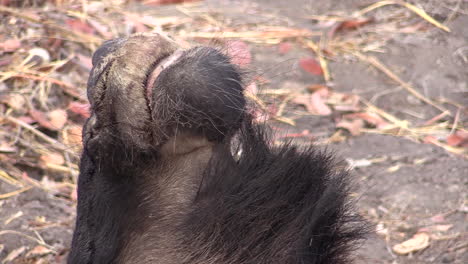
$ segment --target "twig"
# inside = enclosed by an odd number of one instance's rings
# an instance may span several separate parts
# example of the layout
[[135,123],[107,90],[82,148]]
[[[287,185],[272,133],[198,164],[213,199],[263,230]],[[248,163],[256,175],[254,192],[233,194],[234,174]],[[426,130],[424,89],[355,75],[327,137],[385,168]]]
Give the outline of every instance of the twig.
[[77,154],[70,150],[64,145],[58,141],[37,130],[37,129],[26,123],[16,118],[9,116],[5,116],[4,118],[11,122],[12,122],[28,130],[37,136],[53,146],[55,148],[59,150],[64,151],[73,155],[76,156],[76,155]]
[[369,56],[364,55],[359,52],[355,52],[354,54],[360,59],[370,64],[388,76],[389,78],[398,83],[409,92],[414,96],[424,102],[438,109],[443,112],[448,112],[451,117],[450,111],[440,106],[431,100],[425,97],[412,87],[411,85],[404,81],[384,65],[378,60],[375,57]]
[[443,25],[439,22],[430,16],[423,10],[409,3],[402,1],[394,0],[396,1],[389,0],[385,0],[373,4],[361,10],[354,15],[359,16],[363,16],[364,14],[369,12],[375,9],[388,5],[392,5],[396,4],[402,6],[403,6],[415,13],[430,23],[439,28],[447,32],[450,32],[450,29],[446,26]]
[[3,230],[1,231],[0,232],[0,236],[8,234],[15,234],[24,237],[45,247],[46,247],[52,251],[52,252],[57,253],[55,249],[54,251],[54,247],[47,244],[45,242],[40,236],[40,238],[36,238],[32,236],[24,234],[20,232],[13,230]]
[[23,192],[27,191],[33,187],[30,186],[26,186],[28,187],[25,187],[15,191],[3,194],[0,194],[0,200],[9,198],[19,194]]
[[319,32],[313,32],[308,30],[300,29],[274,28],[270,30],[260,31],[244,31],[240,32],[234,31],[210,32],[194,32],[185,34],[184,37],[193,38],[206,38],[211,39],[216,38],[225,39],[229,38],[252,39],[278,39],[300,37],[304,37],[319,36],[322,34]]
[[330,74],[328,67],[328,64],[322,53],[321,49],[318,45],[311,41],[306,41],[306,45],[313,50],[316,54],[319,60],[320,65],[323,71],[323,75],[326,82],[328,83],[330,80],[331,79]]

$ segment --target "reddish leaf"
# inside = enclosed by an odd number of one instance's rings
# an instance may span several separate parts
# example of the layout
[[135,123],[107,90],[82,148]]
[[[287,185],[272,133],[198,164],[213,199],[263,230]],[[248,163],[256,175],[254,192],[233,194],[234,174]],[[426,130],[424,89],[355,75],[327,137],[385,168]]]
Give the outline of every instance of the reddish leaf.
[[305,88],[312,93],[313,93],[321,89],[328,89],[328,87],[324,85],[320,84],[312,84],[314,85],[310,85]]
[[336,126],[338,128],[343,128],[349,131],[353,136],[357,136],[361,134],[361,130],[364,126],[364,121],[360,119],[356,119],[351,121],[345,120],[340,121]]
[[107,39],[111,39],[113,36],[113,35],[108,29],[106,26],[95,20],[88,18],[87,20],[89,24],[90,25],[103,37]]
[[147,0],[142,2],[144,3],[142,4],[149,5],[159,5],[174,4],[183,3],[199,1],[201,0]]
[[81,147],[82,143],[82,127],[78,126],[71,126],[64,129],[63,134],[64,141],[68,146],[72,146]]
[[45,163],[47,164],[47,163],[56,165],[60,165],[64,163],[65,161],[65,160],[62,154],[51,152],[47,154],[45,154],[40,156],[40,160]]
[[251,63],[252,56],[251,55],[249,46],[245,43],[246,42],[236,40],[234,41],[228,41],[226,45],[227,52],[231,59],[231,62],[241,67],[247,66],[247,65]]
[[245,90],[244,88],[244,92],[245,92],[252,95],[256,95],[258,92],[258,88],[255,82],[253,82],[246,86]]
[[312,74],[317,75],[323,75],[323,71],[320,65],[314,58],[310,57],[306,58],[304,58],[299,61],[299,64],[302,69]]
[[65,124],[67,121],[67,115],[66,111],[59,109],[51,111],[47,114],[47,115],[50,122],[51,126],[57,130],[62,129]]
[[139,20],[136,16],[135,16],[130,15],[125,18],[125,24],[129,25],[132,28],[134,28],[134,32],[145,32],[149,29],[145,26],[146,25]]
[[361,19],[347,20],[346,20],[340,23],[336,29],[336,31],[345,30],[351,30],[356,29],[371,22],[373,20],[370,18],[359,18]]
[[12,52],[20,48],[21,47],[21,43],[20,40],[16,39],[9,39],[2,42],[0,42],[0,49],[4,52]]
[[449,135],[446,140],[448,145],[455,147],[459,146],[463,147],[468,146],[468,132],[461,131],[459,130],[454,133]]
[[83,55],[78,53],[76,56],[76,57],[78,60],[78,64],[80,65],[89,71],[92,69],[92,59],[88,56]]
[[66,111],[60,109],[54,110],[46,114],[42,112],[33,109],[29,111],[30,116],[35,120],[43,127],[52,130],[60,130],[65,124],[67,120],[67,115]]
[[334,109],[338,111],[348,112],[349,111],[359,111],[360,109],[359,105],[360,99],[358,95],[349,94],[337,93],[336,92],[331,95],[329,99],[329,103],[333,105]]
[[325,102],[328,95],[328,90],[326,89],[321,89],[311,94],[307,94],[298,96],[292,100],[295,103],[302,105],[304,105],[309,113],[317,115],[330,115],[332,112],[330,108]]
[[283,42],[278,45],[278,51],[280,54],[284,54],[288,53],[291,49],[292,48],[292,44],[288,42]]
[[389,125],[389,123],[384,120],[379,116],[376,114],[372,113],[360,112],[361,113],[356,113],[348,114],[343,116],[344,119],[361,119],[374,126],[377,128],[383,128]]
[[86,103],[72,102],[69,105],[68,109],[72,112],[77,114],[80,115],[85,118],[89,118],[90,116],[90,105]]
[[95,30],[95,29],[85,22],[79,19],[69,19],[64,22],[69,26],[69,27],[75,31],[77,31],[89,34],[94,34]]

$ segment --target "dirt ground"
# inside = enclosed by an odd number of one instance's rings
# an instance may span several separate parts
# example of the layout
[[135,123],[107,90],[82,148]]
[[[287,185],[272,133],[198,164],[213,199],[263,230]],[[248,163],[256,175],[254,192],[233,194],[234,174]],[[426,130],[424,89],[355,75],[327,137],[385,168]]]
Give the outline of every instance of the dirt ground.
[[[126,10],[135,14],[147,14],[153,17],[176,17],[169,26],[161,27],[184,43],[216,43],[224,41],[228,31],[245,32],[233,39],[248,46],[248,59],[246,69],[254,101],[258,101],[280,141],[292,139],[299,144],[316,144],[336,152],[350,167],[356,180],[359,212],[375,225],[375,231],[357,253],[356,263],[468,263],[467,220],[468,138],[467,133],[468,95],[468,2],[464,0],[414,0],[412,4],[449,28],[449,33],[403,5],[380,6],[361,15],[370,20],[361,24],[352,15],[378,1],[360,0],[297,0],[279,1],[257,0],[210,0],[187,6],[151,6],[132,3]],[[0,144],[0,258],[3,263],[63,263],[69,246],[74,223],[76,166],[79,147],[70,140],[66,132],[82,124],[85,115],[70,106],[71,100],[82,103],[87,75],[86,60],[96,45],[72,45],[64,41],[57,56],[49,49],[53,61],[67,58],[72,54],[86,58],[72,61],[66,70],[54,72],[51,77],[74,85],[78,91],[53,92],[60,83],[47,87],[45,95],[41,89],[30,92],[24,89],[38,84],[38,79],[21,82],[4,77],[11,70],[4,60],[24,59],[27,53],[4,51],[0,58],[0,69],[2,73],[1,93],[0,140],[11,144]],[[29,111],[18,110],[10,100],[13,94],[29,95],[38,110],[66,109],[69,118],[60,129],[50,129]],[[312,32],[324,32],[328,39],[314,34],[309,36],[277,38],[246,37],[248,32],[269,27],[302,29]],[[24,17],[17,17],[9,10],[0,10],[1,19],[13,25],[23,24]],[[323,96],[325,104],[303,102],[303,96],[312,96],[320,91],[327,91]],[[16,34],[13,29],[3,25],[0,34],[4,40]],[[201,33],[210,32],[200,26],[206,24],[216,33],[205,38]],[[63,154],[59,163],[50,154],[51,149]],[[397,253],[403,242],[411,249],[405,254]],[[48,45],[38,39],[33,45],[22,47],[25,51],[34,46]],[[26,124],[36,129],[30,129],[17,121],[26,120],[33,118]],[[306,42],[310,40],[319,46],[319,52]],[[358,98],[357,104],[347,102],[349,98]],[[315,57],[311,64],[300,60]],[[42,10],[43,6],[38,5],[29,9]],[[46,139],[33,131],[44,132]],[[59,140],[55,146],[49,139]],[[42,106],[40,96],[46,97]],[[49,115],[49,121],[57,121]],[[192,32],[200,33],[194,38]],[[65,148],[56,147],[63,143]]]

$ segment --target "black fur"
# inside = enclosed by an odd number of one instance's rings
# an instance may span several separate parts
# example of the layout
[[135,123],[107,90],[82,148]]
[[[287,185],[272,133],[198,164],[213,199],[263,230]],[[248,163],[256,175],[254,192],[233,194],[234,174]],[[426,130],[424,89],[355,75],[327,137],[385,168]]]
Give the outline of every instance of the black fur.
[[195,48],[185,51],[177,51],[177,45],[159,35],[139,34],[105,43],[93,56],[94,65],[88,84],[88,96],[92,105],[92,115],[84,129],[84,151],[82,157],[78,187],[77,221],[68,263],[159,263],[163,264],[190,263],[202,264],[293,263],[350,263],[351,251],[364,234],[366,224],[353,212],[349,197],[349,175],[337,166],[331,156],[314,148],[301,149],[287,144],[274,148],[266,136],[263,127],[254,124],[245,109],[240,73],[221,52],[211,48]]

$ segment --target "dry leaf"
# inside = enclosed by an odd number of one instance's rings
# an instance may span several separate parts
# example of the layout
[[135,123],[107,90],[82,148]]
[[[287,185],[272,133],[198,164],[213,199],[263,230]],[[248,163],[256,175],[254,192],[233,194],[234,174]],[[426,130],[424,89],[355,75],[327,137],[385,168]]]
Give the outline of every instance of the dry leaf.
[[89,24],[90,25],[103,37],[107,39],[109,39],[113,38],[113,35],[110,31],[109,33],[108,27],[95,20],[88,17],[87,20]]
[[84,33],[90,34],[94,34],[95,30],[94,28],[84,21],[80,19],[69,19],[64,22],[72,29],[72,30]]
[[17,111],[21,110],[25,108],[26,99],[25,98],[22,94],[16,93],[12,93],[8,95],[8,96],[5,103],[7,103],[13,110]]
[[284,55],[284,54],[288,53],[291,49],[292,48],[292,44],[288,42],[283,42],[278,45],[278,51],[279,53]]
[[91,70],[93,65],[92,64],[92,59],[88,56],[86,56],[82,54],[78,53],[76,56],[78,64],[85,68],[85,69],[89,71]]
[[337,32],[341,30],[353,30],[363,26],[369,23],[374,19],[371,18],[356,18],[358,19],[348,20],[342,21],[337,27],[335,31]]
[[21,41],[17,39],[8,39],[8,40],[1,42],[0,43],[0,49],[4,52],[12,52],[20,48],[21,46]]
[[142,4],[149,5],[161,5],[174,4],[185,3],[199,1],[201,0],[147,0],[142,2],[144,3]]
[[431,221],[435,223],[441,223],[446,222],[445,215],[443,214],[437,214],[439,215],[434,215],[436,216],[431,217]]
[[255,82],[251,82],[250,84],[245,87],[244,92],[249,94],[252,95],[256,95],[258,92],[258,87],[256,83]]
[[0,143],[0,153],[14,153],[18,150],[17,149],[16,147],[5,142],[1,142],[3,143]]
[[302,69],[314,75],[323,75],[323,70],[319,62],[317,62],[314,58],[310,57],[308,57],[306,58],[300,59],[299,64]]
[[326,98],[328,95],[328,89],[321,89],[311,94],[306,94],[300,95],[295,98],[291,101],[297,104],[304,105],[309,113],[317,115],[330,115],[332,112],[330,108],[325,102],[326,102]]
[[459,130],[454,133],[449,135],[446,140],[448,145],[454,147],[460,146],[463,147],[468,147],[468,132],[461,131]]
[[65,161],[63,155],[58,153],[52,152],[49,153],[45,155],[41,155],[40,158],[41,161],[47,164],[48,163],[58,165],[62,165]]
[[427,248],[429,245],[430,236],[426,233],[416,233],[412,238],[394,246],[393,249],[394,252],[400,255],[404,255]]
[[235,40],[237,41],[228,41],[226,45],[227,52],[230,58],[232,63],[242,67],[249,65],[251,62],[252,58],[249,46],[245,43],[246,42]]
[[327,101],[327,103],[333,105],[334,109],[338,111],[348,112],[349,111],[355,112],[360,110],[359,104],[360,100],[359,96],[356,95],[339,93],[333,92],[329,97]]
[[54,110],[46,114],[37,110],[33,109],[32,108],[29,112],[30,116],[36,121],[43,127],[52,130],[60,130],[64,126],[67,121],[67,115],[66,111],[60,109]]
[[342,117],[345,119],[361,119],[374,126],[379,129],[385,128],[390,124],[381,118],[381,117],[374,113],[360,112],[359,113],[355,113],[347,114]]
[[63,133],[64,143],[68,145],[69,146],[75,146],[79,148],[82,146],[82,128],[78,126],[71,126],[64,129]]
[[65,124],[67,121],[67,112],[61,109],[57,109],[48,113],[48,118],[50,121],[51,126],[57,130],[62,129]]
[[43,246],[39,245],[35,247],[26,254],[26,257],[30,257],[29,258],[33,257],[37,257],[46,255],[52,253],[53,251]]
[[328,89],[328,87],[324,85],[320,84],[312,84],[314,85],[310,85],[305,88],[310,92],[313,93],[321,89]]
[[86,103],[81,103],[73,101],[69,104],[68,109],[72,112],[77,114],[85,118],[89,118],[90,116],[90,105]]
[[2,263],[10,263],[22,254],[26,249],[26,247],[24,246],[21,247],[13,250],[3,259]]
[[360,119],[356,119],[351,121],[346,120],[342,120],[336,124],[336,127],[345,129],[350,132],[351,135],[356,136],[360,135],[361,133],[361,131],[364,126],[364,121]]

